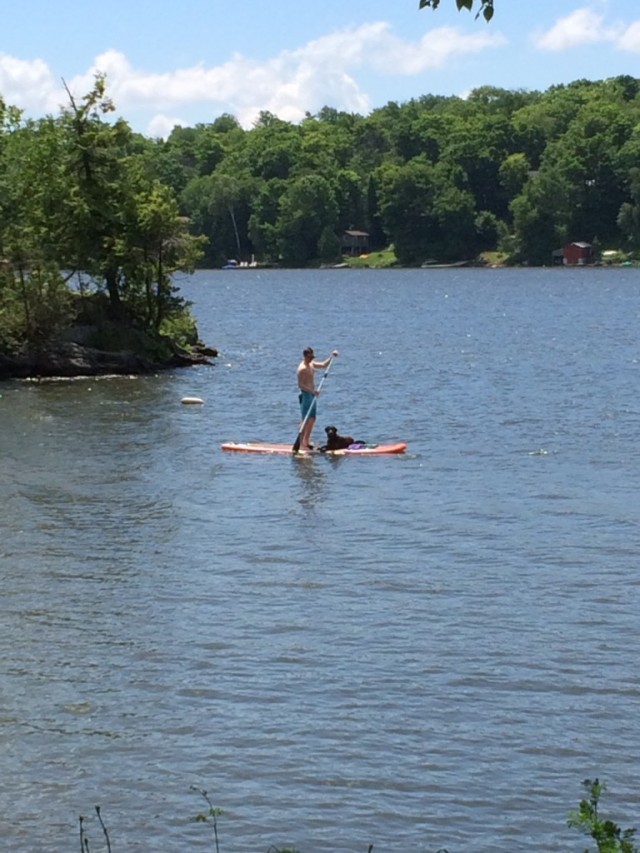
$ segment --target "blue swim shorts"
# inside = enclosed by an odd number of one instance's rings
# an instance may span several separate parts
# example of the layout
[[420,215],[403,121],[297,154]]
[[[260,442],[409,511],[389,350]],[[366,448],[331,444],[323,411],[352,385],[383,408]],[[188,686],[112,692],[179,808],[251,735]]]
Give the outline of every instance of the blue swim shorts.
[[315,418],[317,414],[317,409],[316,396],[310,392],[306,391],[299,391],[299,400],[302,420],[308,415],[309,418]]

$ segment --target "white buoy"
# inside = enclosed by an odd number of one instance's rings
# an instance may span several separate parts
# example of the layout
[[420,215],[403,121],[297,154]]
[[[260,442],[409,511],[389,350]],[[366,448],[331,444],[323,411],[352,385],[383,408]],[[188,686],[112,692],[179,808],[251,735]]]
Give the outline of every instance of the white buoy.
[[187,405],[192,404],[203,404],[204,400],[198,397],[189,396],[182,398],[181,403]]

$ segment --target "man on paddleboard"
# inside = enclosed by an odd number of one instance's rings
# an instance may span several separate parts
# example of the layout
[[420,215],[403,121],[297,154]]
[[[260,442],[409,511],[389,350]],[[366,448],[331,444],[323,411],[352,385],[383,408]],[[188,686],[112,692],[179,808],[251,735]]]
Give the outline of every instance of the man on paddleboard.
[[317,414],[317,399],[318,391],[315,385],[315,370],[327,368],[331,359],[338,356],[338,351],[334,350],[331,356],[322,361],[316,361],[312,346],[303,350],[303,358],[297,369],[297,377],[302,424],[300,434],[300,450],[307,451],[313,449],[310,441]]

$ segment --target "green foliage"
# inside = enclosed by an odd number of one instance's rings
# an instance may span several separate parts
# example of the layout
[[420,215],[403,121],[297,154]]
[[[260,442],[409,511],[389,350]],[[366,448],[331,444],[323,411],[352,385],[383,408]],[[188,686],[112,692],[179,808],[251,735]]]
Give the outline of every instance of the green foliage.
[[211,823],[213,828],[215,847],[216,853],[219,853],[219,843],[217,822],[217,818],[224,814],[223,810],[214,806],[206,790],[199,789],[195,786],[191,786],[191,790],[198,792],[206,802],[208,807],[207,812],[196,815],[194,819],[197,822]]
[[16,352],[23,346],[40,347],[56,340],[75,317],[72,295],[56,268],[35,266],[31,269],[7,267],[0,271],[0,351],[7,353]]
[[335,221],[337,213],[337,205],[332,187],[325,178],[315,175],[308,175],[288,183],[280,200],[279,209],[279,253],[286,266],[303,266],[318,257],[320,253],[319,242],[326,228],[332,226]]
[[[476,17],[482,15],[488,23],[494,15],[494,0],[478,0],[479,10]],[[455,0],[458,10],[465,9],[471,11],[474,6],[474,0]],[[419,8],[425,8],[429,7],[435,10],[440,5],[440,0],[420,0]]]
[[[75,273],[84,275],[85,283],[107,295],[110,317],[133,330],[152,332],[156,336],[166,319],[183,311],[172,284],[172,275],[178,270],[191,271],[201,254],[204,238],[191,235],[171,188],[154,176],[155,162],[149,150],[122,120],[107,124],[103,117],[113,109],[103,76],[98,75],[91,91],[78,101],[69,91],[69,104],[56,119],[50,116],[35,122],[22,122],[19,115],[3,107],[0,111],[0,348],[6,353],[55,341],[76,318],[77,307],[66,281]],[[105,340],[110,334],[104,322],[95,334]]]
[[[632,829],[623,830],[612,820],[602,818],[599,813],[599,802],[602,794],[607,787],[596,778],[595,780],[585,779],[583,784],[588,796],[581,800],[578,809],[569,814],[568,827],[576,828],[588,835],[596,842],[599,853],[638,853],[638,849],[634,842],[636,830]],[[584,853],[590,853],[587,848]]]
[[379,251],[373,252],[365,256],[346,257],[342,259],[349,267],[358,268],[388,268],[397,266],[398,262],[394,248],[392,247]]
[[482,250],[488,250],[497,245],[499,239],[501,224],[495,215],[489,211],[482,211],[475,217],[474,226],[478,247]]
[[520,152],[509,155],[503,159],[498,171],[498,178],[507,198],[514,198],[521,192],[527,182],[530,174],[531,168],[529,161],[524,153]]
[[[640,853],[639,849],[634,842],[636,829],[623,830],[611,819],[601,817],[599,810],[600,798],[607,787],[597,779],[587,779],[582,782],[588,796],[580,800],[578,809],[568,813],[568,827],[577,829],[590,837],[596,842],[598,853]],[[220,852],[218,829],[218,818],[226,813],[222,809],[214,805],[207,791],[192,785],[191,790],[199,794],[204,800],[207,807],[205,811],[197,814],[191,819],[195,822],[210,825],[213,831],[213,839],[216,853]],[[89,853],[89,843],[85,824],[87,819],[80,815],[79,821],[81,850]],[[111,849],[109,834],[101,815],[100,807],[95,805],[95,810],[109,853]],[[266,853],[300,853],[294,848],[286,847],[282,848],[271,846]],[[373,853],[374,844],[368,844],[368,853]],[[447,848],[440,848],[436,853],[448,853]],[[587,847],[583,853],[591,853]]]
[[249,200],[252,196],[253,182],[249,176],[236,177],[218,170],[212,174],[192,179],[184,190],[182,200],[189,212],[194,229],[207,237],[207,258],[214,266],[218,266],[232,256],[239,260],[247,258],[253,252],[247,236],[249,213]]
[[198,340],[198,334],[196,322],[188,309],[187,305],[179,301],[176,305],[174,309],[169,311],[163,320],[159,330],[160,334],[170,339],[180,346],[187,348],[196,344]]
[[[325,108],[296,127],[264,112],[250,132],[230,127],[224,135],[215,130],[216,122],[179,133],[189,143],[192,175],[181,198],[182,212],[190,218],[192,232],[207,235],[206,262],[217,267],[231,257],[297,266],[312,264],[321,254],[318,243],[328,228],[338,237],[350,227],[368,230],[373,250],[395,242],[402,264],[419,264],[429,258],[446,261],[472,258],[479,250],[510,246],[513,261],[547,264],[563,240],[584,240],[633,247],[636,237],[632,172],[640,155],[640,82],[625,76],[599,82],[581,81],[540,92],[511,91],[491,86],[478,86],[466,99],[426,95],[403,104],[392,102],[364,117]],[[224,139],[207,175],[198,170],[196,150],[206,147],[212,137]],[[410,175],[428,167],[435,169],[425,185],[424,174],[412,189]],[[316,194],[309,181],[324,181],[331,203]],[[487,246],[492,233],[496,242]]]
[[[583,240],[640,253],[640,80],[624,75],[601,81],[580,80],[536,93],[480,85],[465,98],[425,95],[404,104],[391,102],[364,117],[326,107],[295,126],[265,111],[249,131],[228,114],[191,128],[175,128],[165,143],[133,134],[125,121],[105,121],[112,109],[102,76],[82,99],[71,97],[59,116],[25,123],[18,112],[0,102],[0,257],[4,266],[0,333],[5,346],[41,333],[35,326],[38,276],[80,271],[107,296],[113,317],[133,315],[147,329],[159,331],[172,310],[172,274],[202,264],[219,267],[230,258],[301,267],[335,259],[343,232],[351,228],[367,230],[372,253],[392,244],[402,265],[475,259],[479,252],[505,251],[511,263],[550,264],[552,252],[568,241]],[[64,322],[65,299],[50,307],[55,321],[42,324],[53,331]],[[458,7],[485,14],[494,4],[456,0]],[[422,7],[438,7],[438,0],[423,1]]]
[[389,234],[394,243],[398,260],[401,264],[416,265],[427,259],[450,261],[460,258],[474,257],[477,251],[478,242],[475,228],[474,202],[471,194],[457,185],[456,176],[443,166],[434,166],[424,158],[416,158],[405,165],[379,171],[380,187],[380,209]]
[[568,193],[564,177],[561,173],[550,169],[542,171],[526,184],[522,192],[511,204],[515,235],[516,256],[518,260],[540,265],[549,264],[553,250],[567,241],[568,237],[567,223],[571,213],[563,204],[563,199]]
[[331,226],[327,225],[323,230],[318,241],[318,256],[322,261],[327,262],[338,260],[340,256],[341,242]]

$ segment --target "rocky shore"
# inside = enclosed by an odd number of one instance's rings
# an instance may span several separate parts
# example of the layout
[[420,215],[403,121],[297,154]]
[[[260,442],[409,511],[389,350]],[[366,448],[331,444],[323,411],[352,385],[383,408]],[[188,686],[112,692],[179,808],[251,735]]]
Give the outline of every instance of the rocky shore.
[[218,355],[218,351],[199,342],[188,349],[172,345],[170,354],[166,358],[158,359],[142,353],[130,350],[113,352],[96,349],[76,342],[69,341],[45,346],[39,349],[32,348],[12,355],[0,355],[0,380],[60,377],[70,378],[82,376],[115,375],[134,375],[155,372],[168,369],[214,363],[210,360]]

